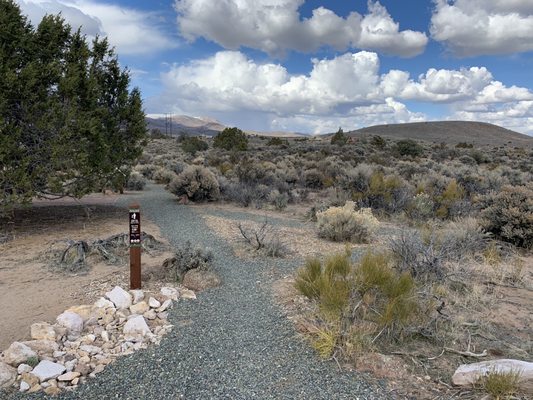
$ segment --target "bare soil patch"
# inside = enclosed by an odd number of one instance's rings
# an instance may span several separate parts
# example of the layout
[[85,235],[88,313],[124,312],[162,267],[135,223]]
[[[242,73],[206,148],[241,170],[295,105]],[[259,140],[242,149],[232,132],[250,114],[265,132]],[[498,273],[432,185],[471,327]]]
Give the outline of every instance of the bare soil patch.
[[[215,205],[213,209],[230,211],[249,214],[262,217],[268,221],[270,217],[277,219],[281,218],[296,223],[296,226],[286,227],[272,222],[272,233],[288,248],[287,257],[298,257],[303,258],[320,256],[326,253],[343,252],[348,245],[351,250],[359,247],[364,248],[368,245],[349,244],[332,242],[318,237],[313,224],[302,222],[299,213],[283,213],[271,211],[237,208],[230,205]],[[218,235],[226,240],[232,247],[236,255],[240,257],[252,257],[258,255],[245,241],[237,226],[241,222],[250,229],[259,228],[261,223],[253,221],[244,221],[234,218],[209,215],[209,205],[195,209],[201,215],[208,226]]]
[[[38,201],[29,209],[17,211],[14,220],[8,223],[4,221],[4,233],[10,240],[0,245],[0,319],[0,349],[6,348],[12,341],[29,339],[29,328],[32,323],[42,321],[51,321],[68,307],[79,304],[89,304],[96,300],[102,293],[116,285],[129,287],[129,262],[109,266],[102,262],[92,265],[87,271],[74,274],[61,273],[50,268],[47,261],[43,256],[53,244],[65,239],[92,241],[128,231],[126,210],[113,206],[118,196],[95,194],[83,199],[81,203],[70,200],[63,200],[55,202]],[[149,289],[152,283],[148,279],[152,276],[160,277],[157,273],[164,259],[171,254],[167,251],[151,254],[143,253],[142,260],[143,276],[143,289]],[[164,241],[157,226],[144,218],[141,229],[151,234],[160,241]]]

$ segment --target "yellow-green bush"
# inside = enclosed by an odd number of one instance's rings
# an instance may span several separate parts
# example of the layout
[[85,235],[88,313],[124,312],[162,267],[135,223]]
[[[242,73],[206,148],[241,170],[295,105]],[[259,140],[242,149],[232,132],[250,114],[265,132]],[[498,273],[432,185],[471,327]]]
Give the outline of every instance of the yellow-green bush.
[[409,273],[399,273],[391,267],[390,256],[386,254],[368,252],[356,265],[350,264],[349,253],[332,255],[322,262],[317,259],[308,260],[304,266],[297,273],[295,286],[299,292],[317,303],[319,314],[326,329],[315,339],[315,347],[323,355],[329,355],[333,350],[331,346],[341,345],[347,347],[346,351],[355,352],[362,348],[365,343],[372,343],[381,333],[385,332],[384,337],[400,338],[405,327],[419,318],[421,308],[415,293],[415,282]]
[[379,224],[378,220],[373,215],[371,209],[365,208],[356,211],[354,202],[346,202],[345,206],[341,207],[331,207],[324,211],[316,213],[318,232],[320,237],[324,237],[334,241],[350,241],[360,243],[368,242]]

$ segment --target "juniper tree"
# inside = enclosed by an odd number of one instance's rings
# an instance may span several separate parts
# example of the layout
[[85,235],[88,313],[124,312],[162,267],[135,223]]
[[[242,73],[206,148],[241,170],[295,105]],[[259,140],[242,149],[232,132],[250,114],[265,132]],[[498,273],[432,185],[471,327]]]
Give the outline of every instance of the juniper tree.
[[132,165],[141,153],[146,130],[140,92],[136,89],[129,90],[130,79],[128,70],[121,68],[116,55],[106,39],[95,38],[91,45],[79,30],[75,31],[59,16],[48,15],[34,28],[21,13],[19,7],[11,0],[0,0],[0,210],[5,210],[14,205],[30,201],[35,196],[47,197],[80,196],[109,185],[121,186],[125,181]]

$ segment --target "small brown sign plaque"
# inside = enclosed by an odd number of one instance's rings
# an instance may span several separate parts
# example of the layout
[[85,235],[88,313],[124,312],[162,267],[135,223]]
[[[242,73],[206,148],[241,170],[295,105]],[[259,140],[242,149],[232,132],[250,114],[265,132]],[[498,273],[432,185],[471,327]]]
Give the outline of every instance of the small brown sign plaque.
[[140,209],[129,209],[129,237],[130,247],[141,247],[141,241],[140,218]]

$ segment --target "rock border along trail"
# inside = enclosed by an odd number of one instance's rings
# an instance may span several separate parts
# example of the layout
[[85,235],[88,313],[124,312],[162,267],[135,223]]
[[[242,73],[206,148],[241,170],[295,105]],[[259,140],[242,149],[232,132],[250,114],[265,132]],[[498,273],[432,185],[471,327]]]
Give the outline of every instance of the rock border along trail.
[[[208,247],[214,254],[214,268],[223,281],[220,287],[200,293],[196,301],[179,301],[169,313],[169,320],[175,327],[162,339],[160,346],[152,345],[131,355],[119,358],[94,378],[72,392],[65,392],[53,398],[66,399],[222,399],[380,399],[392,398],[381,388],[370,384],[361,376],[351,372],[339,370],[335,361],[321,361],[307,343],[298,337],[291,323],[273,301],[269,284],[273,279],[269,271],[277,271],[286,274],[292,272],[300,262],[277,259],[242,260],[233,255],[230,246],[211,232],[200,217],[188,206],[178,204],[175,197],[158,185],[148,185],[144,192],[126,197],[121,202],[126,209],[128,202],[137,201],[141,206],[141,213],[159,226],[172,245],[179,245],[190,239],[191,243]],[[35,395],[14,393],[11,398],[43,398],[43,394]]]

